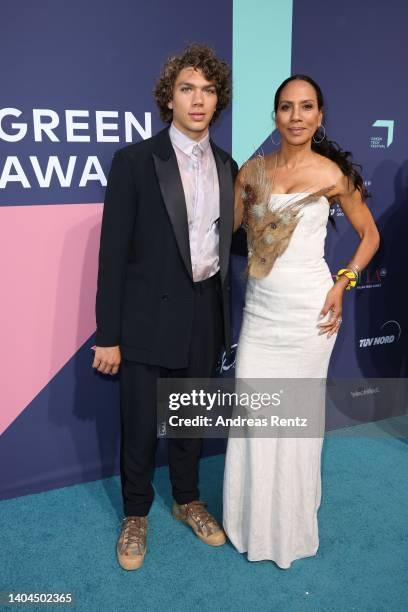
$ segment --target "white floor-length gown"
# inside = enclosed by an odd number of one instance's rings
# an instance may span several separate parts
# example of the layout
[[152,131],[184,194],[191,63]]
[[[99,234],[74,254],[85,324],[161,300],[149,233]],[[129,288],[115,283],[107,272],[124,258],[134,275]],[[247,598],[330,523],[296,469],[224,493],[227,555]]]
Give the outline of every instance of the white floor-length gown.
[[[276,261],[269,274],[260,280],[249,277],[247,287],[243,320],[238,346],[235,376],[240,379],[273,378],[312,378],[325,379],[336,335],[328,339],[327,334],[319,335],[319,315],[333,280],[324,258],[324,247],[329,210],[328,200],[323,195],[305,206],[286,250]],[[233,545],[251,561],[272,560],[281,568],[289,568],[294,560],[315,555],[319,546],[317,514],[321,498],[321,463],[322,437],[312,438],[246,438],[230,437],[227,449],[224,482],[224,528]],[[270,207],[293,200],[294,194],[273,194],[271,198]],[[324,393],[315,408],[317,417],[324,420]]]

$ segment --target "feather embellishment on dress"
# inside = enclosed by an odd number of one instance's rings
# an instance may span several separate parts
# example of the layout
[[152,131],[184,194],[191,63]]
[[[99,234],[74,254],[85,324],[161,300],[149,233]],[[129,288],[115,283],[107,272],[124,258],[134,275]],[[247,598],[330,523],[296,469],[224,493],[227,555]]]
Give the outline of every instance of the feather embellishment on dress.
[[244,207],[243,224],[247,231],[248,247],[248,262],[247,271],[249,276],[259,279],[265,278],[271,270],[277,258],[283,254],[300,219],[299,214],[306,205],[327,194],[333,187],[332,185],[306,195],[300,198],[298,194],[281,204],[270,208],[269,204],[272,195],[273,183],[267,175],[265,160],[262,154],[247,162],[244,172],[244,182],[241,197]]

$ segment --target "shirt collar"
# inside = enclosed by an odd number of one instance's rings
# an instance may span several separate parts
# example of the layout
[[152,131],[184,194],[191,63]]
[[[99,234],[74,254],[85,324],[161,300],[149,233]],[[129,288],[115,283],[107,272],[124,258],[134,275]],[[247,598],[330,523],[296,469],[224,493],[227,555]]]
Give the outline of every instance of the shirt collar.
[[190,157],[195,146],[199,145],[202,151],[205,152],[207,151],[210,144],[209,139],[209,133],[207,132],[206,136],[200,141],[193,140],[187,136],[177,128],[172,123],[169,130],[169,134],[171,142],[175,146],[183,152]]

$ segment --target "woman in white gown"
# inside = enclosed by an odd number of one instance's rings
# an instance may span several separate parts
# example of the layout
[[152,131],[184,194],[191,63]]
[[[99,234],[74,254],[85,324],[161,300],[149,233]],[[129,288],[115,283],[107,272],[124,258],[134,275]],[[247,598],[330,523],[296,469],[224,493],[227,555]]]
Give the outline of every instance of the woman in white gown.
[[[341,321],[343,291],[357,283],[359,271],[366,267],[379,246],[379,237],[373,218],[363,200],[367,194],[361,175],[345,153],[326,138],[323,124],[323,97],[319,86],[308,76],[295,75],[282,83],[275,95],[275,122],[281,137],[280,149],[274,154],[248,161],[239,172],[236,185],[235,230],[244,222],[248,233],[248,282],[236,364],[236,379],[284,378],[325,379],[330,357]],[[272,560],[281,568],[289,568],[293,560],[315,555],[319,545],[317,515],[321,497],[321,480],[320,465],[322,437],[258,437],[253,433],[248,438],[230,437],[227,450],[224,484],[224,528],[233,545],[251,561]],[[340,270],[334,284],[324,257],[324,243],[331,202],[338,202],[361,240],[349,264]],[[317,417],[324,421],[324,394],[315,409]]]

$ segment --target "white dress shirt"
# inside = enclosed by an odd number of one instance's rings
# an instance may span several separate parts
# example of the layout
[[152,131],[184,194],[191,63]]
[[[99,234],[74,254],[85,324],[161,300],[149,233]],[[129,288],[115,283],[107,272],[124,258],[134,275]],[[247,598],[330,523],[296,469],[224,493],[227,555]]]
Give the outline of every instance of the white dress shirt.
[[202,140],[198,142],[191,139],[171,124],[169,134],[176,155],[186,201],[193,280],[197,282],[207,279],[217,273],[219,269],[219,218],[220,214],[218,174],[215,159],[210,145],[208,133]]

